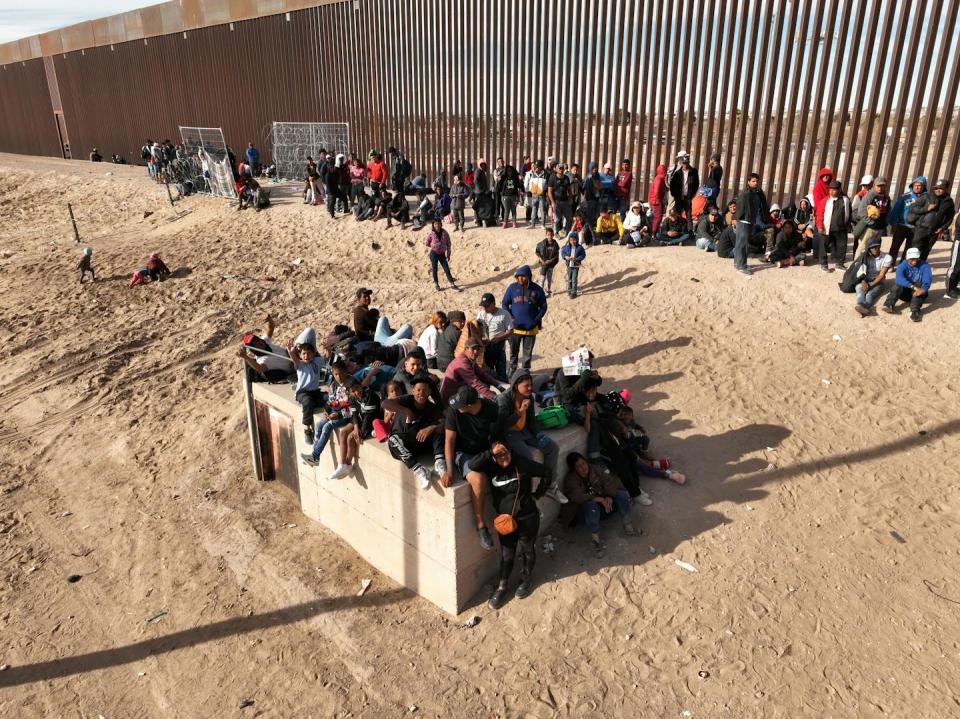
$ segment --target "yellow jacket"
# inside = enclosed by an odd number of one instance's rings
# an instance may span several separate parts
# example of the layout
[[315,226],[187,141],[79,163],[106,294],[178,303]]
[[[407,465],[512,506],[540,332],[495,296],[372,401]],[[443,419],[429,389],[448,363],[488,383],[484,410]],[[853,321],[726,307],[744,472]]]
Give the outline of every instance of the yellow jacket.
[[620,216],[615,212],[611,212],[606,215],[606,221],[602,214],[598,217],[595,228],[596,233],[602,233],[616,231],[618,236],[622,236],[624,231]]

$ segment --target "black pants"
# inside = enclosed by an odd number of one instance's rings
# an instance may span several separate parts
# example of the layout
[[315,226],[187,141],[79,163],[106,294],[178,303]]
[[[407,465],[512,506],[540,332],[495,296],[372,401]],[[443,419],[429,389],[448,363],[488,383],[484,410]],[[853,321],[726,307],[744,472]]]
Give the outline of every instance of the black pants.
[[920,250],[920,259],[921,263],[926,262],[931,251],[936,238],[930,231],[923,228],[916,228],[914,232],[913,246]]
[[324,406],[327,398],[326,393],[318,389],[310,391],[302,390],[296,393],[296,401],[302,405],[302,425],[313,428],[314,424],[313,417],[316,410]]
[[349,200],[338,185],[331,185],[328,190],[326,197],[327,203],[327,209],[332,219],[335,215],[335,211],[339,201],[346,212],[349,207]]
[[620,239],[616,230],[612,231],[604,232],[598,232],[594,231],[594,242],[597,244],[610,244]]
[[529,370],[531,365],[532,354],[536,339],[536,335],[523,335],[513,334],[509,337],[510,351],[510,357],[508,375],[512,376],[518,365],[522,348],[522,364],[523,368]]
[[895,283],[884,304],[890,308],[894,308],[898,300],[909,302],[911,311],[919,311],[928,297],[926,293],[919,296],[914,296],[912,288],[907,287],[903,287]]
[[904,225],[893,225],[892,230],[890,252],[894,265],[898,263],[897,255],[902,245],[903,251],[899,261],[904,261],[906,250],[913,246],[914,230]]
[[527,515],[515,517],[517,525],[517,530],[509,535],[500,535],[500,544],[501,554],[499,574],[499,581],[502,586],[506,584],[512,572],[515,561],[519,556],[521,581],[528,581],[532,573],[536,559],[536,540],[539,530],[539,512],[535,510]]
[[501,342],[488,344],[484,346],[484,361],[485,367],[501,380],[505,382],[509,380],[507,376],[507,366],[505,346],[506,340]]
[[946,283],[947,291],[952,293],[956,292],[960,281],[960,237],[954,239],[952,246],[949,265],[947,271],[947,279]]
[[845,229],[840,231],[832,231],[826,235],[822,235],[819,250],[819,258],[821,266],[827,266],[828,262],[827,260],[828,252],[835,263],[845,263],[847,246],[847,234]]
[[420,442],[416,437],[417,431],[413,430],[406,432],[391,434],[387,442],[390,453],[395,459],[402,462],[407,468],[412,469],[416,468],[418,464],[417,456],[431,451],[435,459],[444,457],[444,439],[445,435],[442,430],[435,430],[426,442]]

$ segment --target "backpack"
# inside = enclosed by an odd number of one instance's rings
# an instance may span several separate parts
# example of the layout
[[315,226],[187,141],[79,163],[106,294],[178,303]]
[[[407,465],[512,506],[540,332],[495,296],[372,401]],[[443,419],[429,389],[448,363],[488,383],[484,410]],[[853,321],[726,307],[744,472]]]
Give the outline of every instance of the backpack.
[[838,285],[842,293],[855,293],[857,284],[861,281],[860,272],[861,268],[865,268],[867,254],[865,251],[861,256],[854,261],[845,271],[841,281]]
[[149,160],[152,154],[150,148],[145,144],[141,149],[141,156],[142,160]]
[[562,406],[553,406],[542,409],[536,416],[536,420],[538,427],[542,430],[562,428],[568,424],[569,420],[566,409]]

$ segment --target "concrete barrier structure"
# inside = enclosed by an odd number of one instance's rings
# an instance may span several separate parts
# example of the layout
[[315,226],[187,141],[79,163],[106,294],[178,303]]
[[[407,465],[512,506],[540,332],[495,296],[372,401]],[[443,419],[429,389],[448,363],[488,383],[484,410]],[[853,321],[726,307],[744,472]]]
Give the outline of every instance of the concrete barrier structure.
[[[335,466],[336,439],[332,439],[317,468],[300,461],[298,454],[311,449],[303,440],[299,406],[291,385],[248,384],[252,448],[258,478],[279,480],[296,494],[303,513],[336,533],[378,570],[453,615],[463,611],[485,582],[496,574],[500,550],[484,551],[478,542],[468,484],[461,480],[445,489],[435,480],[428,491],[420,490],[412,473],[390,455],[386,445],[371,439],[362,443],[353,473],[340,481],[326,479]],[[561,449],[556,475],[561,479],[566,470],[564,458],[571,450],[585,453],[586,435],[579,426],[570,426],[549,432]],[[540,499],[541,532],[557,518],[560,505],[551,499]],[[492,507],[488,506],[488,526],[492,526]]]

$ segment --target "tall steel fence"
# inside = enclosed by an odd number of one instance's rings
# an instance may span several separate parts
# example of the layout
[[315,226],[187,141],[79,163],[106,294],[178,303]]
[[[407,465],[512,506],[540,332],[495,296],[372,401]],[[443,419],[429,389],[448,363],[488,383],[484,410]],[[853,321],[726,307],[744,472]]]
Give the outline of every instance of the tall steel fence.
[[[960,156],[956,128],[960,66],[960,0],[588,0],[351,0],[293,12],[53,56],[65,120],[77,156],[95,145],[104,153],[133,154],[146,138],[174,136],[178,123],[197,121],[222,127],[229,143],[241,148],[278,117],[325,123],[349,123],[354,152],[397,145],[429,176],[458,159],[464,161],[555,157],[567,162],[632,160],[638,179],[633,193],[641,196],[658,163],[670,164],[677,151],[686,149],[702,173],[712,151],[722,152],[727,192],[740,188],[747,173],[760,171],[771,199],[786,200],[808,191],[818,168],[827,164],[851,189],[862,174],[886,175],[897,192],[915,175],[955,177]],[[36,113],[0,114],[0,148],[7,150],[30,129],[6,127]],[[17,63],[0,68],[0,96],[25,84],[12,78],[25,69]]]

